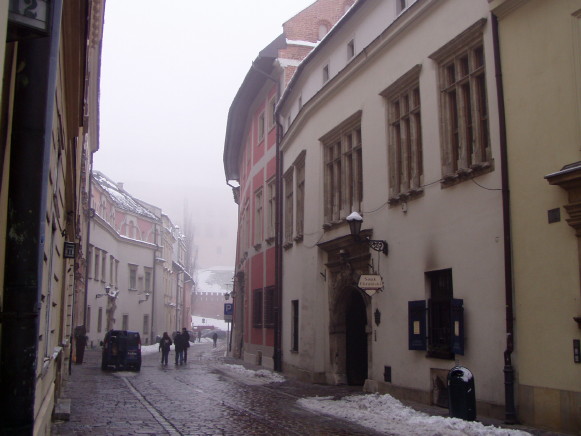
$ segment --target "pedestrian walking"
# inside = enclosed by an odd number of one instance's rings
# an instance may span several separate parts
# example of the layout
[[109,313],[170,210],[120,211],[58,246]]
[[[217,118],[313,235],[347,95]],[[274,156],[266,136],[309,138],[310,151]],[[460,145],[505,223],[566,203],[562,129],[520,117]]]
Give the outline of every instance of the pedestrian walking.
[[183,347],[184,349],[183,339],[181,334],[178,330],[175,334],[174,338],[175,352],[175,365],[177,365],[183,363]]
[[167,332],[164,332],[159,344],[159,349],[162,353],[162,357],[161,362],[162,366],[167,366],[168,364],[168,358],[170,350],[170,348],[173,343]]
[[215,348],[217,346],[217,342],[218,336],[216,332],[214,332],[212,336],[213,342],[213,347]]
[[200,344],[201,340],[201,330],[198,330],[197,335],[198,341]]
[[187,353],[189,346],[190,348],[189,334],[186,329],[187,328],[183,328],[181,333],[183,344],[183,357],[182,361],[185,365],[187,362]]

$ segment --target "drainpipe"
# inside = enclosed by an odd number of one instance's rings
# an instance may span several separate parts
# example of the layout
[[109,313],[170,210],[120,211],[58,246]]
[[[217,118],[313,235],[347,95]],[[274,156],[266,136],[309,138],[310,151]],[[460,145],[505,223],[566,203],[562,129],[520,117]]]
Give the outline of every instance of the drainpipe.
[[[282,182],[283,156],[280,150],[280,145],[282,138],[282,126],[275,115],[276,123],[276,162],[275,185],[276,189],[275,222],[275,289],[276,293],[275,320],[274,367],[275,371],[282,372],[282,299],[283,293],[282,270],[283,266],[282,259],[282,204]],[[277,95],[277,102],[281,96]]]
[[493,13],[491,18],[495,66],[495,72],[499,113],[500,141],[500,153],[502,189],[503,225],[504,231],[505,291],[506,313],[506,336],[507,340],[504,358],[505,410],[505,423],[510,424],[517,423],[514,390],[514,369],[512,363],[512,355],[514,348],[513,297],[514,297],[512,267],[510,197],[508,171],[507,140],[505,111],[499,41],[498,20]]
[[2,434],[19,435],[32,435],[34,427],[34,411],[39,343],[41,299],[42,295],[43,258],[44,254],[48,179],[57,76],[58,54],[61,32],[62,0],[55,0],[51,12],[51,33],[49,37],[19,41],[17,63],[22,67],[17,76],[14,103],[8,195],[4,297],[1,318],[0,378],[2,385],[0,392],[0,421]]

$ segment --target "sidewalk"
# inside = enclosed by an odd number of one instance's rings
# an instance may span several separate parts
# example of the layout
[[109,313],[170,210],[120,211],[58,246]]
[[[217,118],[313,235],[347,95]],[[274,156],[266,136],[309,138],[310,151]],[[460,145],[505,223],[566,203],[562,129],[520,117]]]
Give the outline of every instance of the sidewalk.
[[[317,396],[332,396],[338,399],[348,395],[359,394],[363,392],[361,386],[349,386],[343,385],[339,386],[312,384],[287,377],[287,381],[279,387],[294,396],[302,398]],[[507,425],[501,420],[491,418],[482,416],[478,416],[477,421],[487,426],[492,426],[509,429],[525,431],[535,436],[570,436],[563,433],[554,432],[522,425]],[[433,416],[449,417],[449,413],[448,409],[439,407],[410,401],[400,400],[402,404],[415,410]],[[231,357],[223,357],[224,363],[241,365],[250,370],[259,370],[265,368],[259,366],[247,363],[239,359]]]

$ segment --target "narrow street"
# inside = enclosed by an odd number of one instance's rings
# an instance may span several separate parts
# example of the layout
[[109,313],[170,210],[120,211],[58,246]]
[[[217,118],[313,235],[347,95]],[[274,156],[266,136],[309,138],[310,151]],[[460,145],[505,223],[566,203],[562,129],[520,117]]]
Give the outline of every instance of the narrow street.
[[172,360],[174,353],[170,352],[170,365],[161,368],[159,354],[144,355],[140,373],[105,371],[100,370],[100,349],[86,351],[84,365],[74,365],[71,379],[65,388],[63,398],[71,398],[71,415],[69,421],[55,422],[52,430],[54,435],[281,435],[370,435],[381,434],[337,418],[313,413],[294,404],[298,398],[316,396],[342,396],[361,391],[346,387],[310,385],[292,381],[262,385],[254,383],[229,371],[225,361],[223,346],[213,349],[212,344],[200,343],[190,347],[187,365],[175,366]]

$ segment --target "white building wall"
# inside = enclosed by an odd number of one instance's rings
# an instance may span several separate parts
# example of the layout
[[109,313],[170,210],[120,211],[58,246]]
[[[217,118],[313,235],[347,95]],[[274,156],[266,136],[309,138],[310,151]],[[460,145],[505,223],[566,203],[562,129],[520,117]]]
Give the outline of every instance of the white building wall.
[[[490,138],[494,170],[477,178],[478,185],[469,180],[444,189],[439,182],[442,176],[440,144],[439,91],[436,62],[428,57],[480,19],[490,17],[486,0],[467,2],[463,0],[419,1],[395,22],[380,39],[381,49],[374,45],[339,77],[320,90],[322,68],[329,60],[340,59],[348,41],[356,34],[356,56],[360,53],[359,38],[369,41],[385,30],[386,17],[394,17],[396,1],[371,1],[363,7],[352,20],[332,36],[333,41],[316,52],[279,110],[280,120],[286,120],[289,113],[296,114],[298,96],[302,95],[303,109],[289,130],[286,125],[282,148],[284,152],[284,174],[302,150],[306,149],[305,239],[284,252],[283,303],[283,347],[285,364],[312,373],[329,372],[332,365],[328,341],[329,328],[328,289],[332,284],[326,268],[327,254],[315,245],[348,234],[349,230],[346,224],[323,233],[323,207],[324,166],[320,138],[358,111],[362,111],[363,172],[363,229],[373,229],[373,239],[387,239],[390,249],[389,257],[371,251],[371,259],[385,281],[385,291],[372,297],[370,313],[380,309],[383,318],[379,326],[369,319],[371,338],[369,369],[370,386],[389,388],[393,387],[426,393],[432,389],[431,368],[450,369],[455,361],[427,358],[425,352],[408,350],[408,301],[426,299],[428,294],[425,272],[448,268],[453,270],[454,298],[464,298],[465,355],[455,357],[475,374],[477,400],[494,405],[503,404],[504,387],[502,375],[505,340],[505,315],[499,135],[490,21],[484,25],[484,37]],[[399,206],[387,207],[388,193],[386,103],[380,93],[417,64],[421,64],[420,82],[425,194],[407,202],[407,213]],[[294,299],[300,299],[300,353],[290,353],[290,301]],[[384,366],[392,367],[392,383],[383,383]]]

